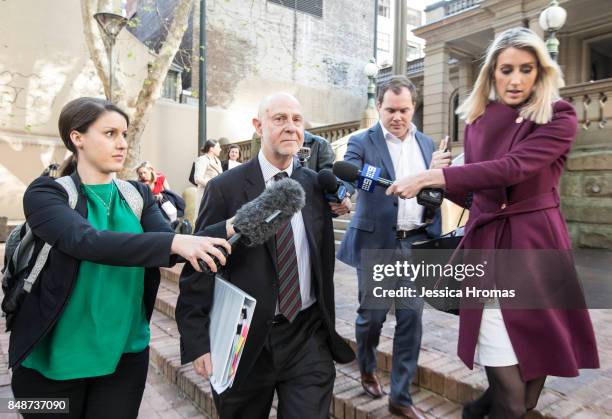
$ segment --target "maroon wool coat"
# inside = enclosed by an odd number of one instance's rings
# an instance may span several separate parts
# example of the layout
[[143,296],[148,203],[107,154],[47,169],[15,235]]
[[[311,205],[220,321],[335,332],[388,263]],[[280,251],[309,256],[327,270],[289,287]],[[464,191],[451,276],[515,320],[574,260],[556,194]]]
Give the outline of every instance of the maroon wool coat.
[[[554,103],[554,114],[551,122],[541,125],[520,118],[516,109],[498,102],[489,103],[483,115],[465,128],[465,165],[443,169],[448,197],[462,206],[467,194],[473,191],[473,201],[462,247],[466,249],[571,249],[571,244],[564,219],[559,209],[558,186],[566,158],[576,134],[577,124],[575,112],[570,103],[560,100]],[[523,380],[529,380],[546,375],[577,377],[579,368],[599,368],[599,363],[595,337],[587,309],[572,309],[504,310],[502,305],[502,315],[518,360]],[[458,355],[469,368],[473,368],[475,348],[477,344],[483,309],[461,309],[458,348]],[[511,211],[519,207],[522,211]]]

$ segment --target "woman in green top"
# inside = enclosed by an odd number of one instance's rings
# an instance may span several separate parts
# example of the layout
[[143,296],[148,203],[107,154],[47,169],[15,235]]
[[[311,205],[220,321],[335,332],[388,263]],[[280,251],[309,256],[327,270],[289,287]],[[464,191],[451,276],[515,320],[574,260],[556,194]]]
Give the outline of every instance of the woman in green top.
[[199,271],[198,258],[217,271],[211,256],[216,256],[224,265],[225,259],[215,245],[223,246],[230,252],[229,244],[222,239],[174,234],[161,214],[149,189],[136,182],[125,185],[115,179],[115,173],[122,169],[127,150],[126,135],[129,119],[125,112],[104,99],[81,98],[70,102],[61,111],[58,130],[64,143],[77,159],[76,171],[70,176],[78,193],[76,208],[70,209],[67,193],[59,183],[47,177],[35,180],[24,194],[24,209],[28,224],[36,236],[52,246],[47,264],[30,292],[25,298],[13,324],[9,353],[9,364],[13,368],[12,387],[15,398],[69,398],[69,414],[60,417],[136,417],[144,389],[148,366],[149,323],[159,282],[159,267],[174,264],[174,255],[181,255]]

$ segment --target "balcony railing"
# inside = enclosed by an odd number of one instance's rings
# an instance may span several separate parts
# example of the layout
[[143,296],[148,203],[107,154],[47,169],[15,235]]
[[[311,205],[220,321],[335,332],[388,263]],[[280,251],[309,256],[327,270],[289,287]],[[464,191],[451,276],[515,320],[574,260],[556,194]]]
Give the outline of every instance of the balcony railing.
[[597,81],[582,83],[565,87],[561,91],[561,96],[566,100],[573,104],[576,110],[578,120],[583,130],[588,130],[595,126],[601,129],[605,127],[612,116],[612,104],[610,99],[612,98],[612,79],[605,79]]
[[[424,58],[421,58],[407,62],[406,76],[413,77],[417,75],[424,70]],[[382,84],[390,79],[393,74],[393,70],[391,66],[385,67],[379,70],[376,80],[377,85]]]
[[[331,142],[334,142],[346,136],[359,129],[360,121],[348,121],[350,122],[339,123],[316,127],[308,130],[310,132],[315,135],[321,136]],[[240,141],[229,144],[222,145],[221,159],[226,159],[230,145],[238,145],[240,148],[240,160],[244,162],[252,158],[259,150],[259,140],[255,138],[255,139]]]
[[444,10],[445,16],[451,15],[457,13],[476,7],[480,4],[482,0],[453,0],[444,4]]
[[335,141],[346,136],[355,131],[359,128],[360,121],[349,121],[351,122],[340,123],[321,126],[307,130],[311,133],[322,137],[333,143]]
[[252,158],[254,154],[253,151],[254,151],[253,144],[254,140],[245,140],[229,144],[223,145],[222,148],[221,159],[226,159],[230,145],[238,145],[240,148],[240,161],[244,162]]

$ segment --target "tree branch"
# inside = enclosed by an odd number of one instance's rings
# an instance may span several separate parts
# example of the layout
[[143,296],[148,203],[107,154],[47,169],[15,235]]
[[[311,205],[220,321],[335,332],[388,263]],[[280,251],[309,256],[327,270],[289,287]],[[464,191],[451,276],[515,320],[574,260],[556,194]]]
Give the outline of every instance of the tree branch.
[[94,66],[103,86],[105,96],[110,98],[108,68],[108,56],[105,48],[101,40],[102,36],[97,25],[97,23],[93,17],[94,11],[98,9],[98,0],[81,0],[81,7],[85,41],[89,51],[90,58],[92,59]]
[[174,10],[172,22],[168,30],[167,36],[151,66],[148,75],[144,81],[136,103],[136,108],[127,134],[128,148],[127,158],[120,176],[124,178],[134,176],[134,170],[140,160],[141,151],[140,138],[145,128],[148,114],[155,101],[159,97],[161,88],[174,58],[178,50],[187,27],[193,0],[179,0]]

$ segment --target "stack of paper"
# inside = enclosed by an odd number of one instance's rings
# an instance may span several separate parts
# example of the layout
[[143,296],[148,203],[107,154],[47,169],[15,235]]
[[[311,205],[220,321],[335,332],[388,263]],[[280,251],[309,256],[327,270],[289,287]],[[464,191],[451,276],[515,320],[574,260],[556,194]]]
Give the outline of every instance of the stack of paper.
[[255,299],[237,287],[217,276],[215,280],[214,300],[211,314],[209,334],[211,342],[211,353],[213,373],[209,380],[215,391],[220,394],[232,385],[247,338],[256,303]]

